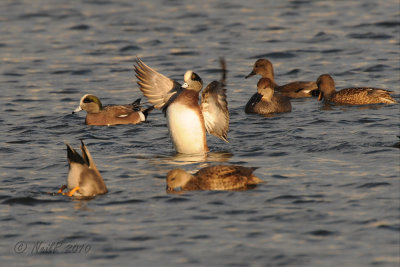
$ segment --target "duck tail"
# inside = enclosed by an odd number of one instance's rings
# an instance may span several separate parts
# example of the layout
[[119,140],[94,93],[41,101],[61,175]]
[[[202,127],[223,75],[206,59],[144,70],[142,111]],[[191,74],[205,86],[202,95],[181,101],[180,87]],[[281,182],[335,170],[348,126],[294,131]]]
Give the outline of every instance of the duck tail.
[[81,155],[80,155],[67,143],[65,143],[67,147],[67,154],[68,162],[71,163],[78,163],[82,165],[86,164],[85,160],[83,159]]
[[141,98],[136,99],[133,103],[132,101],[131,105],[132,105],[134,110],[140,110],[140,106]]
[[146,120],[148,115],[154,108],[154,106],[151,106],[142,111],[143,115],[144,114]]

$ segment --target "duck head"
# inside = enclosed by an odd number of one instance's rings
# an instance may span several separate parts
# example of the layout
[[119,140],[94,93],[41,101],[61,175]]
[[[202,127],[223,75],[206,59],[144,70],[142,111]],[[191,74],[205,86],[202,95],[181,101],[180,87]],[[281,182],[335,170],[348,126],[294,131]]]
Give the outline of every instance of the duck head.
[[184,85],[183,83],[182,87],[189,90],[197,91],[195,92],[200,92],[203,86],[203,84],[202,80],[199,75],[190,70],[189,70],[185,73],[184,78]]

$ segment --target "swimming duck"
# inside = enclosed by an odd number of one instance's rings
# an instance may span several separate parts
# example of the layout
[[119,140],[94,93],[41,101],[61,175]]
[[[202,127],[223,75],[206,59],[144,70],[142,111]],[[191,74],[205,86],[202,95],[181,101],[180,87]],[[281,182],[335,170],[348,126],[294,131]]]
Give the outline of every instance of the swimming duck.
[[174,169],[168,172],[167,177],[167,184],[166,189],[169,191],[176,191],[179,187],[182,191],[197,190],[240,190],[253,188],[258,184],[264,182],[260,179],[251,173],[258,168],[250,167],[246,167],[231,165],[217,165],[200,169],[198,172],[192,175],[182,169]]
[[320,91],[318,99],[320,101],[324,97],[324,102],[329,103],[339,104],[346,105],[353,105],[376,104],[380,103],[393,104],[398,102],[389,95],[392,91],[376,88],[363,87],[357,88],[348,88],[337,91],[335,89],[335,84],[333,78],[328,74],[324,74],[320,75],[316,82]]
[[131,104],[123,105],[113,105],[103,106],[100,100],[97,96],[89,94],[85,94],[80,101],[80,105],[71,113],[75,113],[84,110],[88,113],[84,122],[88,125],[106,126],[121,124],[137,124],[141,122],[145,121],[149,113],[154,107],[150,107],[146,109],[142,109],[140,106],[140,98],[135,101]]
[[206,131],[228,143],[227,134],[229,127],[229,116],[225,85],[226,75],[226,70],[225,61],[221,58],[222,77],[220,81],[213,81],[202,92],[201,104],[199,106],[199,93],[203,86],[202,80],[195,72],[188,70],[184,75],[184,84],[182,85],[175,81],[159,73],[148,66],[137,58],[135,68],[136,75],[140,89],[156,109],[162,109],[167,119],[167,124],[174,148],[178,153],[191,154],[197,154],[209,152],[206,139]]
[[[93,196],[107,193],[108,191],[100,173],[97,168],[89,151],[81,139],[81,146],[82,156],[73,149],[70,145],[66,143],[67,149],[67,155],[69,166],[69,172],[67,180],[67,185],[63,185],[58,192],[64,195],[70,196],[83,197],[93,197]],[[67,188],[70,190],[67,193],[62,191]]]
[[277,92],[276,94],[272,88],[272,81],[267,78],[261,78],[257,84],[257,92],[250,99],[246,105],[245,110],[246,113],[255,113],[263,115],[274,113],[286,112],[290,112],[292,108],[291,103],[289,97],[284,96]]
[[278,91],[283,95],[287,96],[291,98],[302,98],[307,97],[316,96],[318,88],[315,82],[309,81],[299,81],[291,82],[287,84],[280,86],[275,83],[274,75],[274,71],[272,63],[266,59],[258,59],[255,63],[251,72],[245,77],[246,79],[257,74],[261,75],[264,78],[269,78],[272,82],[272,88],[277,91]]

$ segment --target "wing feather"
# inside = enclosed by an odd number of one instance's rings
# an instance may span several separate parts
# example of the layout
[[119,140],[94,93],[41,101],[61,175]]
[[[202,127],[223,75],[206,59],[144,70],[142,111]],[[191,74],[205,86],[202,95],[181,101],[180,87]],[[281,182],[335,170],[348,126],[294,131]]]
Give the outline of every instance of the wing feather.
[[206,130],[211,134],[223,140],[228,143],[227,137],[227,133],[229,130],[229,115],[225,84],[226,74],[225,60],[221,59],[220,60],[222,71],[222,77],[220,81],[214,81],[209,84],[202,92],[201,106],[201,110],[204,118]]
[[141,91],[148,98],[149,102],[153,104],[156,109],[162,109],[166,107],[171,101],[171,97],[175,95],[181,91],[181,85],[177,82],[159,73],[148,66],[144,63],[137,57],[134,69],[137,77],[139,81],[137,82]]

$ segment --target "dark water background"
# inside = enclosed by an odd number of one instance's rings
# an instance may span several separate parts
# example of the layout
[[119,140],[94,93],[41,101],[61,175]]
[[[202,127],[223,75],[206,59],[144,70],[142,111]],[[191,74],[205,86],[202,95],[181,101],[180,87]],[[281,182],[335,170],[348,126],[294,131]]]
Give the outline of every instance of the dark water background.
[[[1,107],[0,156],[0,257],[2,266],[85,266],[89,264],[107,266],[399,266],[400,223],[399,182],[399,149],[392,146],[399,141],[399,105],[370,107],[335,107],[325,110],[315,98],[292,101],[293,112],[269,118],[244,114],[244,106],[256,89],[257,78],[244,79],[257,58],[264,57],[273,61],[278,84],[293,80],[315,80],[321,73],[331,73],[338,88],[367,85],[395,90],[395,98],[399,101],[399,1],[335,1],[180,1],[106,1],[6,1],[0,1],[0,103]],[[71,115],[83,94],[92,93],[100,97],[105,104],[117,103],[126,104],[141,96],[131,68],[137,55],[156,70],[181,82],[187,68],[196,71],[206,83],[219,78],[218,57],[225,56],[228,68],[228,97],[231,116],[230,145],[211,136],[207,139],[212,152],[205,158],[175,156],[169,137],[165,119],[160,111],[153,111],[145,124],[107,127],[92,127],[84,125],[84,113]],[[165,193],[165,176],[167,171],[178,166],[190,171],[216,163],[258,166],[257,175],[267,182],[254,190],[242,192],[190,192],[179,196]],[[109,193],[89,201],[81,201],[47,194],[65,183],[68,171],[64,140],[77,147],[80,139],[84,139],[109,188]],[[55,250],[52,242],[63,242]],[[81,246],[78,252],[73,245]]]

